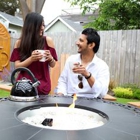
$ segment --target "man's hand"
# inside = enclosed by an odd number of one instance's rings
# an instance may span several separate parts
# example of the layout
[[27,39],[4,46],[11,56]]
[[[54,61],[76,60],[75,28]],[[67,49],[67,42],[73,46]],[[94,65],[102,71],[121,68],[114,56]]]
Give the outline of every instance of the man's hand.
[[89,73],[86,69],[82,64],[76,65],[78,64],[73,64],[76,66],[72,69],[74,73],[80,74],[84,76],[85,77],[89,76]]

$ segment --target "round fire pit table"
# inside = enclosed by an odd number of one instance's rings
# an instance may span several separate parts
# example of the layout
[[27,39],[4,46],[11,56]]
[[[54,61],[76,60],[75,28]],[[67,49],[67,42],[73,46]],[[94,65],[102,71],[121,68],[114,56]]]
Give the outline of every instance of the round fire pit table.
[[57,103],[58,107],[67,107],[72,103],[73,99],[72,97],[67,97],[45,96],[41,96],[37,101],[29,102],[22,102],[10,101],[9,99],[3,100],[1,100],[0,105],[0,118],[1,122],[0,125],[0,134],[1,140],[57,140],[140,140],[140,109],[136,108],[132,106],[119,104],[114,102],[107,101],[99,99],[79,98],[76,100],[75,104],[75,108],[77,109],[79,108],[84,109],[90,111],[96,111],[97,114],[103,117],[105,117],[106,120],[104,124],[98,127],[79,130],[67,130],[51,129],[43,128],[31,125],[24,122],[19,119],[18,115],[22,114],[23,112],[28,110],[29,112],[40,108],[47,107],[55,107]]

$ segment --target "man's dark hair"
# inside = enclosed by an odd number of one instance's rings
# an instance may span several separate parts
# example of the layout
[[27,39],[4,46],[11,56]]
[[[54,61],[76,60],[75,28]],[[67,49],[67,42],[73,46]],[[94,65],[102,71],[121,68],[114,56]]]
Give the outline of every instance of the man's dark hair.
[[100,42],[100,37],[96,30],[92,28],[87,28],[83,30],[82,33],[83,34],[87,36],[87,44],[93,43],[94,42],[95,43],[95,47],[93,49],[94,53],[98,53],[97,52],[99,48]]

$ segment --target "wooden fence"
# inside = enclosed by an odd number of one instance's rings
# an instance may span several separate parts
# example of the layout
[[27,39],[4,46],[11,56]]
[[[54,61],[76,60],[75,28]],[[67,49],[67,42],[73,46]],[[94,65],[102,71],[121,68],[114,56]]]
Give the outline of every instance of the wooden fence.
[[[117,30],[115,31],[99,31],[99,32],[101,39],[100,47],[98,52],[97,55],[101,58],[106,61],[106,62],[109,66],[110,70],[110,74],[111,80],[115,82],[117,85],[130,84],[135,84],[139,86],[140,86],[140,30]],[[75,43],[78,38],[80,34],[81,33],[48,33],[47,35],[53,38],[55,46],[58,55],[59,61],[61,57],[61,54],[72,54],[77,53],[77,47]],[[18,35],[11,35],[11,50],[12,50],[16,39],[20,36]]]

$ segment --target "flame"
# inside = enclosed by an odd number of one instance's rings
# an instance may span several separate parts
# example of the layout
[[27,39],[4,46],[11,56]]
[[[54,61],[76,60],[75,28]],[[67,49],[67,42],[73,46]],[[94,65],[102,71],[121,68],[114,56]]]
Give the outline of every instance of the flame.
[[[70,106],[69,104],[69,108],[75,108],[75,102],[77,99],[77,98],[76,94],[73,94],[73,102]],[[58,104],[56,102],[56,107],[58,107]]]
[[73,103],[68,107],[71,108],[75,108],[75,102],[77,99],[77,98],[76,94],[73,94]]

